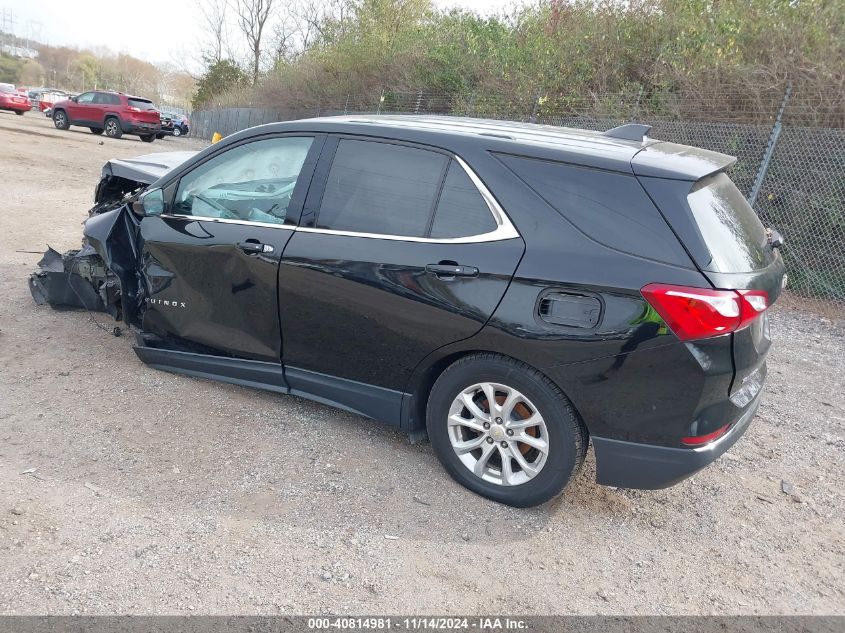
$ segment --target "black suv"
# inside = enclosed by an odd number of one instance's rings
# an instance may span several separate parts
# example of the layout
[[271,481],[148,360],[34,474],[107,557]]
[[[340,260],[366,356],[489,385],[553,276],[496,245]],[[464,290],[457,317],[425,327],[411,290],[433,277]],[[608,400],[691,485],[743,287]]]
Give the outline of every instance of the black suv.
[[[414,438],[427,434],[442,464],[457,481],[482,495],[515,506],[536,505],[555,496],[581,466],[591,439],[600,484],[649,489],[670,486],[712,462],[743,434],[755,413],[766,373],[765,359],[770,343],[767,309],[778,297],[785,277],[777,233],[767,232],[725,172],[735,160],[721,154],[649,139],[647,126],[631,124],[602,133],[525,124],[438,117],[348,117],[270,124],[240,132],[186,160],[128,202],[98,205],[85,227],[86,248],[65,258],[88,258],[93,300],[135,328],[137,356],[154,367],[307,397],[398,426]],[[33,294],[45,292],[43,271],[32,276]]]

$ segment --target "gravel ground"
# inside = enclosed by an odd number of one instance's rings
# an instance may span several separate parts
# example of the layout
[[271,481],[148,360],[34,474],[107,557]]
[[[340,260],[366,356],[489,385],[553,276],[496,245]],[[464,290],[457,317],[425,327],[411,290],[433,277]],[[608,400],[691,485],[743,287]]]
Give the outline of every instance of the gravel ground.
[[61,312],[33,304],[25,283],[47,242],[61,251],[76,246],[102,163],[109,158],[199,146],[190,139],[168,139],[148,145],[130,137],[116,142],[81,131],[59,132],[44,117],[0,115],[0,439],[0,614],[159,613],[270,614],[280,613],[761,614],[843,614],[845,415],[845,323],[804,310],[794,297],[772,309],[773,348],[766,394],[760,412],[744,439],[708,469],[674,488],[651,493],[595,486],[593,459],[560,498],[540,508],[519,510],[497,505],[464,490],[443,474],[428,444],[411,445],[396,432],[347,413],[302,400],[157,371],[143,365],[132,352],[129,337],[116,338],[97,328],[86,312]]

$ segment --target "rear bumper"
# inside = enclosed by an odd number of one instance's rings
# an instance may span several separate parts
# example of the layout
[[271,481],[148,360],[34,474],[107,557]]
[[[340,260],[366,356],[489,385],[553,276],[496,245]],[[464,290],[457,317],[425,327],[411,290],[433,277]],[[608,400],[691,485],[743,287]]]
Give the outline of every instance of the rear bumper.
[[130,134],[142,135],[157,134],[162,132],[161,125],[149,123],[129,121],[124,121],[122,124],[123,133]]
[[602,485],[638,489],[660,489],[669,487],[689,477],[714,461],[731,447],[746,431],[758,409],[760,398],[759,393],[723,437],[703,447],[685,449],[638,443],[599,437],[592,437],[596,460],[596,482]]
[[18,111],[27,112],[31,109],[29,104],[22,104],[6,102],[2,102],[0,105],[0,110]]

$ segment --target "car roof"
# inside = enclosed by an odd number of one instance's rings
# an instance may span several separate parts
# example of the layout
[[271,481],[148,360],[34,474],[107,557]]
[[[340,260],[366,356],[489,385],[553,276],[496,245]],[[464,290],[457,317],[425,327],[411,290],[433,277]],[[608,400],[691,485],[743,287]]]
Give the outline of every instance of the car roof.
[[[470,148],[567,162],[584,166],[623,172],[630,174],[637,172],[635,157],[646,149],[650,150],[649,159],[660,154],[659,168],[640,174],[689,180],[696,180],[719,166],[732,163],[731,157],[696,148],[671,144],[644,136],[636,141],[609,135],[604,132],[529,123],[449,116],[387,115],[346,115],[297,120],[260,126],[232,135],[232,140],[255,134],[290,131],[301,131],[363,135],[428,144],[452,151],[458,155]],[[658,147],[667,151],[653,152]]]

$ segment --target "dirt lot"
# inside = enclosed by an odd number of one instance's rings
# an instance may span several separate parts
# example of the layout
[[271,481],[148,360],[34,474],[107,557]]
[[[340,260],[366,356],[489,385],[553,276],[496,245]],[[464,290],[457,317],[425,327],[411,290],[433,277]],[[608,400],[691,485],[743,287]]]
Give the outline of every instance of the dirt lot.
[[592,460],[560,499],[535,510],[517,510],[497,505],[461,489],[443,473],[428,445],[411,445],[400,435],[355,416],[302,400],[160,372],[142,365],[131,350],[130,337],[116,338],[96,327],[86,312],[60,312],[33,304],[25,283],[47,242],[61,251],[75,246],[104,160],[199,146],[190,139],[167,139],[148,146],[131,137],[117,141],[80,131],[60,132],[41,116],[0,113],[0,494],[0,613],[511,613],[845,614],[845,478],[845,323],[800,310],[794,298],[773,309],[774,346],[765,401],[745,438],[709,469],[670,490],[651,492],[612,490],[594,485]]

